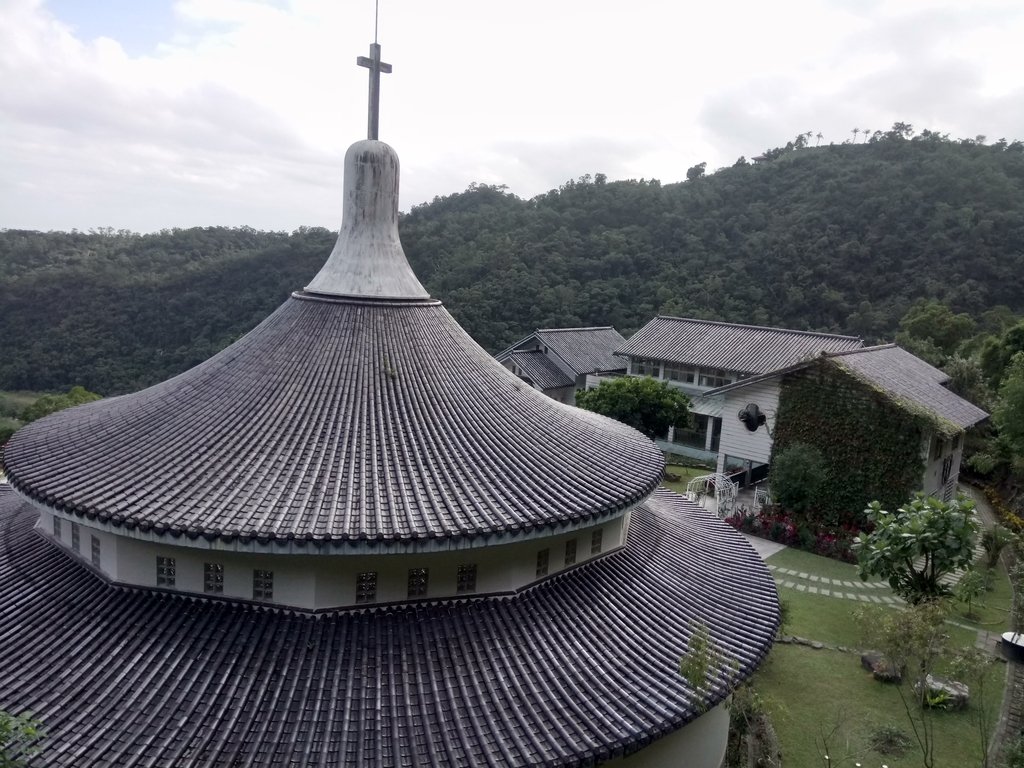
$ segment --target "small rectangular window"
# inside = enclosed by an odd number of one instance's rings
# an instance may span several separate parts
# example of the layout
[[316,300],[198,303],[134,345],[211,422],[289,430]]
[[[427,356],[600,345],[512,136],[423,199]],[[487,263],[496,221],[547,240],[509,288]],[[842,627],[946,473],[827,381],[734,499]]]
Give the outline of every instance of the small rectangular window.
[[599,528],[592,532],[591,543],[591,555],[599,554],[602,550],[603,538],[603,529]]
[[52,520],[53,534],[54,537],[59,540],[62,539],[62,521],[59,517],[54,516]]
[[208,562],[204,564],[204,592],[212,594],[222,594],[224,590],[224,566],[220,563],[212,563]]
[[157,566],[157,586],[174,587],[176,583],[176,561],[174,557],[169,557],[157,556],[156,560]]
[[565,543],[565,551],[564,564],[567,566],[574,564],[576,561],[577,547],[577,543],[575,539],[571,539]]
[[952,447],[954,451],[960,448],[961,442],[961,434],[958,433],[953,440]]
[[370,603],[376,601],[377,587],[377,572],[362,572],[357,575],[356,594],[356,603]]
[[71,531],[72,547],[76,552],[80,552],[80,526],[76,523],[71,523]]
[[253,569],[253,600],[273,600],[273,570]]
[[408,597],[412,598],[426,596],[428,592],[428,568],[414,568],[408,570]]
[[538,552],[536,566],[536,577],[542,577],[547,575],[549,570],[549,549],[543,549]]
[[477,566],[474,564],[464,564],[458,566],[457,573],[457,593],[471,593],[476,591],[476,586]]
[[101,562],[101,543],[99,538],[92,534],[91,539],[91,563],[96,569],[100,568]]

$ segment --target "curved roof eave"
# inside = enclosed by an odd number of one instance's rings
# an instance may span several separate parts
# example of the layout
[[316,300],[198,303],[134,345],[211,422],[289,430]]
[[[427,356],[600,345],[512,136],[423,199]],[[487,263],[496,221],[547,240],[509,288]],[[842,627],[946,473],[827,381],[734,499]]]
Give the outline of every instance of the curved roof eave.
[[19,430],[4,448],[3,460],[11,482],[28,497],[66,513],[143,532],[235,541],[363,541],[414,542],[545,530],[600,519],[644,498],[659,484],[664,459],[653,443],[626,425],[556,402],[533,390],[476,345],[439,303],[364,301],[295,295],[255,330],[199,366],[147,390],[59,412]]
[[[632,752],[695,719],[755,670],[772,644],[779,619],[778,596],[770,573],[748,543],[722,522],[673,493],[662,491],[636,511],[626,547],[509,597],[464,602],[450,601],[312,616],[108,585],[31,530],[34,514],[11,491],[0,491],[0,608],[9,631],[0,634],[0,657],[20,674],[0,677],[0,707],[28,708],[47,723],[47,763],[58,768],[103,760],[122,766],[243,763],[260,768],[290,762],[352,767],[387,759],[397,762],[582,766]],[[676,669],[692,630],[705,623],[723,658],[719,681],[705,697],[690,689]],[[468,726],[451,732],[452,716]]]

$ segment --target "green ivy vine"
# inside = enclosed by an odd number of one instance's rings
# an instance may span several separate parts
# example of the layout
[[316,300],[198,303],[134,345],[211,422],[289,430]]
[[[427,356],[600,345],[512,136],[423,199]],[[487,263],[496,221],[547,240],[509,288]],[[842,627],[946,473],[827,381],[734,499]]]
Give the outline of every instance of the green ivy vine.
[[807,367],[785,376],[780,384],[780,397],[773,444],[773,457],[791,445],[805,443],[819,448],[825,459],[825,478],[807,516],[814,521],[828,525],[844,524],[860,527],[864,522],[864,510],[870,501],[879,500],[884,508],[896,509],[920,487],[924,470],[922,451],[922,430],[933,427],[923,415],[897,404],[885,393],[859,379],[830,360],[820,358]]

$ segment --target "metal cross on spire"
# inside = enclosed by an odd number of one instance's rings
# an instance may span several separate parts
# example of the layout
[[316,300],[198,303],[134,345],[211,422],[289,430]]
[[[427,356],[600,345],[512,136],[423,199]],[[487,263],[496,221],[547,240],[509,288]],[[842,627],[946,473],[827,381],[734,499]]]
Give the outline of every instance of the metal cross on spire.
[[369,68],[369,96],[368,139],[377,140],[379,131],[379,108],[380,86],[380,73],[392,73],[392,68],[390,64],[381,62],[380,53],[381,47],[376,41],[370,45],[370,58],[357,56],[357,65]]

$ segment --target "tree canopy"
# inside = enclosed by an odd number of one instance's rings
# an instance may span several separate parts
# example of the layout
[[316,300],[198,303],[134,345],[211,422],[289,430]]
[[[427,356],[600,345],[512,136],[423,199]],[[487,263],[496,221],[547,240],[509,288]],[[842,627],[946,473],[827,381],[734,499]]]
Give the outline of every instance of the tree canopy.
[[682,426],[687,423],[689,398],[679,390],[649,377],[633,377],[627,376],[604,381],[595,389],[577,392],[576,402],[579,407],[599,413],[630,425],[651,438],[664,438],[670,426]]
[[913,605],[951,595],[950,587],[943,583],[943,577],[970,566],[974,556],[974,546],[978,533],[978,526],[973,516],[973,502],[962,496],[949,503],[936,498],[919,495],[893,513],[883,510],[878,502],[872,502],[865,511],[868,521],[875,527],[871,533],[859,535],[853,545],[858,555],[861,579],[874,575],[886,579],[894,592]]
[[[587,175],[526,201],[500,187],[480,184],[411,209],[399,222],[406,253],[424,284],[486,349],[497,352],[538,327],[613,325],[627,336],[659,313],[863,335],[868,342],[892,339],[906,313],[920,300],[942,302],[954,319],[966,313],[983,325],[985,313],[1000,305],[1012,315],[1024,315],[1024,148],[1021,142],[960,140],[899,125],[863,143],[811,146],[806,138],[762,153],[757,161],[704,172],[694,165],[690,180],[666,185],[651,179],[610,182],[601,174]],[[200,362],[255,326],[293,291],[307,284],[330,253],[336,235],[326,229],[304,228],[288,233],[206,226],[141,235],[103,228],[89,233],[0,231],[0,339],[0,389],[65,390],[76,383],[108,396],[155,383]],[[1008,363],[1005,345],[993,350],[993,367]],[[907,321],[925,325],[929,303]],[[953,344],[945,333],[933,342],[940,350]]]

